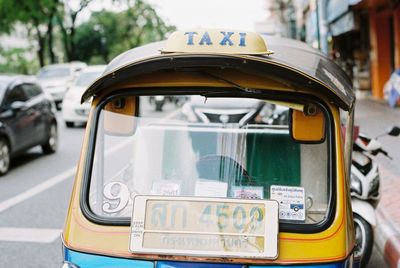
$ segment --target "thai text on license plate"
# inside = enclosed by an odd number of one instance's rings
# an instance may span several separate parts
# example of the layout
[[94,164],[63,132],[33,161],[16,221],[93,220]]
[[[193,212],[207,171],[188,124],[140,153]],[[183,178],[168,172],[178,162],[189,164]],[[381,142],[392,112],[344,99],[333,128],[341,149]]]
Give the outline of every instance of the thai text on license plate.
[[215,256],[256,258],[268,258],[272,259],[277,257],[278,213],[278,202],[270,200],[251,200],[216,198],[184,197],[149,196],[135,196],[131,228],[130,250],[134,253],[156,253],[180,255]]

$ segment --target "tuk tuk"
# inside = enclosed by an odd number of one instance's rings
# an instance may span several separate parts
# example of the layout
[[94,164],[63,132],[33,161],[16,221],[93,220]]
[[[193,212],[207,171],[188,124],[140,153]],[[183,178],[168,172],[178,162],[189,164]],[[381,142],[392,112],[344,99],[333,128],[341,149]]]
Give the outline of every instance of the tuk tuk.
[[[155,267],[159,268],[204,267],[275,267],[283,265],[297,267],[358,267],[359,260],[353,257],[355,242],[349,188],[349,171],[351,155],[353,120],[355,98],[350,80],[338,66],[324,55],[301,42],[249,32],[208,29],[174,32],[167,40],[132,49],[115,58],[107,67],[103,75],[90,86],[82,96],[82,102],[90,100],[92,104],[63,234],[64,267]],[[149,108],[148,99],[154,96],[180,96],[188,102],[181,106],[165,105],[162,113]],[[285,120],[269,121],[278,108],[288,113]]]

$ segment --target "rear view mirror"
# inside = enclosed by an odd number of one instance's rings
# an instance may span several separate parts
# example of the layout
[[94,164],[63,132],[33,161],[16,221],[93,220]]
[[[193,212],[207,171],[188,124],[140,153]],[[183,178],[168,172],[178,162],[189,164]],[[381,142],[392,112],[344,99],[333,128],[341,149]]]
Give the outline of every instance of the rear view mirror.
[[136,111],[138,107],[136,97],[131,96],[129,97],[122,97],[114,99],[105,105],[104,110],[104,129],[106,133],[110,135],[127,136],[134,134],[135,124],[134,116],[136,115]]
[[320,143],[324,141],[325,137],[325,120],[324,115],[317,106],[313,104],[309,104],[304,106],[304,111],[294,110],[291,109],[290,116],[290,129],[291,135],[294,140],[298,142],[305,143]]
[[396,126],[393,126],[392,128],[388,130],[387,134],[391,136],[396,136],[396,137],[400,135],[400,128]]

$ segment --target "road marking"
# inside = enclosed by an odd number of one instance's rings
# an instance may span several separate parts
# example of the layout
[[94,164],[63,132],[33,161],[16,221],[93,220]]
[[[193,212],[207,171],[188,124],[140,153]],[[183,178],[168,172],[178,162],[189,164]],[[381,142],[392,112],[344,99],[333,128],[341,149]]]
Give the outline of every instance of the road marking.
[[72,176],[75,174],[76,170],[76,166],[64,171],[61,173],[35,186],[19,194],[0,203],[0,213],[26,200],[52,187]]
[[[1,213],[10,208],[24,201],[62,182],[76,173],[77,166],[74,166],[51,178],[23,192],[19,194],[0,203],[0,213]],[[106,150],[105,155],[113,153],[125,145],[123,141],[122,143],[108,150]],[[178,109],[162,118],[168,119],[172,118],[177,115],[181,111]]]
[[19,242],[24,242],[47,243],[51,243],[59,237],[61,233],[61,229],[26,228],[10,228],[0,227],[0,241]]

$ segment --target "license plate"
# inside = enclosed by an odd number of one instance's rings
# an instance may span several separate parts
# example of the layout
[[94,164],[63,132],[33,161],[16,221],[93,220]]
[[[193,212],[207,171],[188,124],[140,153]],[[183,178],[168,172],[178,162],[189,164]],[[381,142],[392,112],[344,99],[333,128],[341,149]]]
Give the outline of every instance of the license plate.
[[150,196],[135,196],[131,226],[130,249],[131,253],[142,253],[180,255],[252,258],[276,259],[277,255],[278,219],[278,202],[271,200],[252,200],[217,198]]

